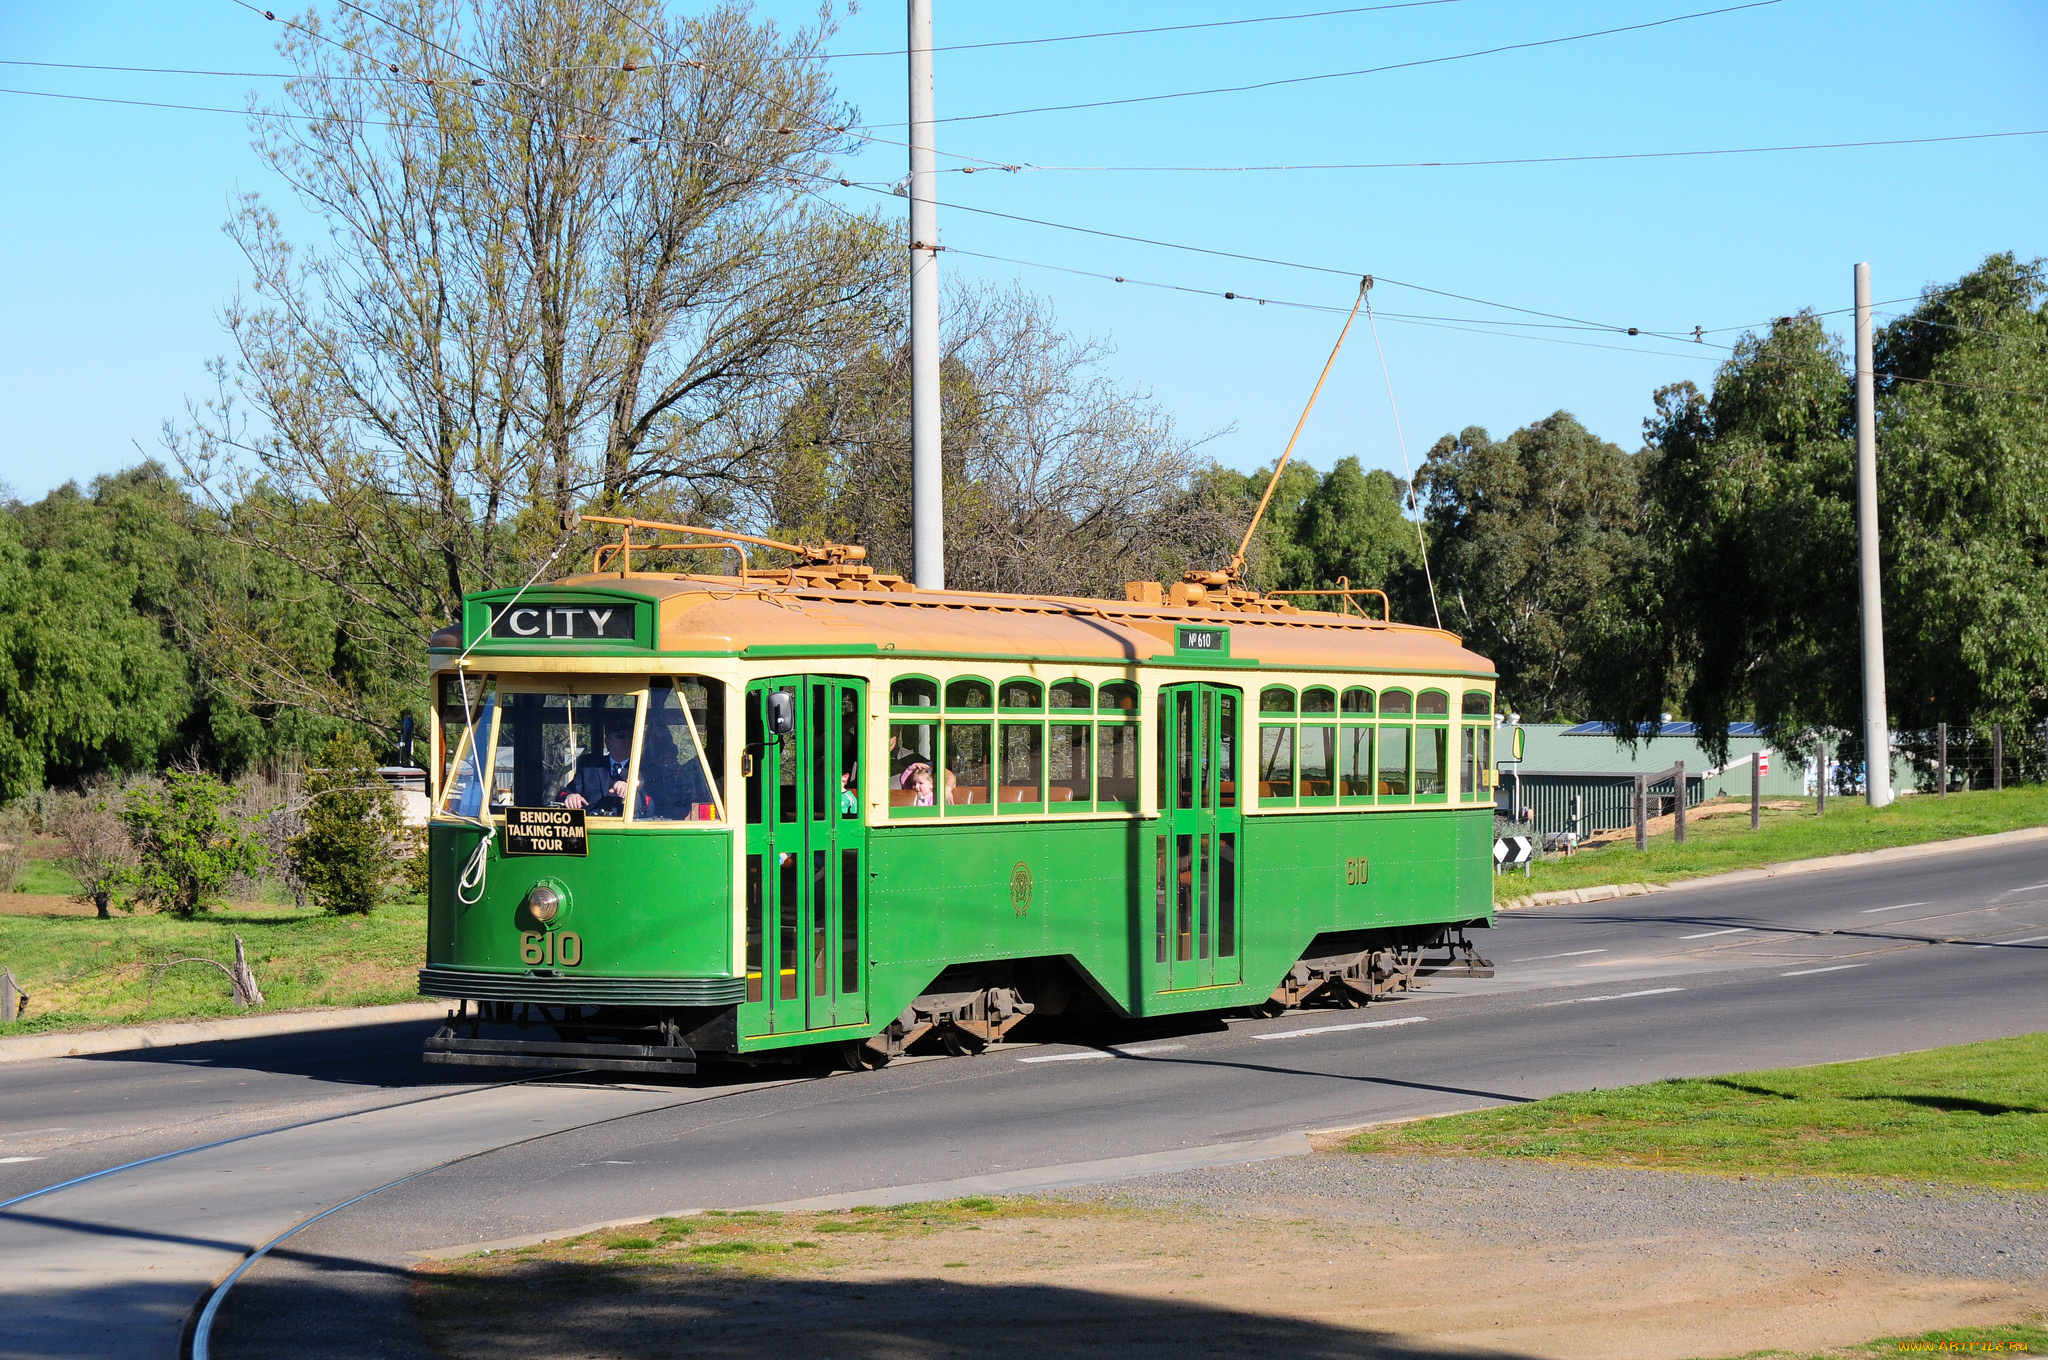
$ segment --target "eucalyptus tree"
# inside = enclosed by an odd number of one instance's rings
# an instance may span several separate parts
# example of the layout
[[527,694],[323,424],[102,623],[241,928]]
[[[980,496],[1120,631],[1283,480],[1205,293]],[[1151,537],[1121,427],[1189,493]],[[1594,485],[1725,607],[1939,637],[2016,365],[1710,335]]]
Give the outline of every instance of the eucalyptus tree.
[[1538,722],[1582,716],[1589,702],[1584,683],[1586,621],[1598,612],[1635,554],[1638,523],[1636,462],[1620,448],[1595,436],[1569,413],[1560,411],[1496,441],[1477,426],[1435,443],[1416,478],[1430,532],[1430,552],[1442,622],[1499,666],[1502,698]]
[[[190,479],[217,498],[228,534],[332,587],[374,672],[416,675],[419,635],[451,617],[463,592],[522,581],[569,548],[568,512],[673,501],[680,489],[743,484],[753,473],[715,433],[872,331],[875,309],[902,268],[878,219],[851,215],[819,198],[851,121],[819,60],[827,24],[785,32],[729,2],[697,17],[669,17],[654,0],[376,0],[287,23],[278,46],[295,73],[276,102],[251,106],[256,150],[295,204],[290,216],[250,194],[227,228],[246,256],[250,288],[224,311],[232,353],[217,366],[217,391],[170,440]],[[354,685],[317,683],[317,702],[339,715],[388,723],[394,715]],[[255,686],[282,702],[313,702],[303,675]],[[230,652],[218,664],[248,673],[250,657]]]

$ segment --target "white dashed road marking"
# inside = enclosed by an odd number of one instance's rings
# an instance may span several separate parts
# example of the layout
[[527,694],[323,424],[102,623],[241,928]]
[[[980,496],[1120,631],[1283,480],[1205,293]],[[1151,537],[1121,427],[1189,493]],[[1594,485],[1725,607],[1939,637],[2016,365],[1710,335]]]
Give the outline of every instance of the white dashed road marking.
[[1680,937],[1683,940],[1693,940],[1737,933],[1751,933],[1756,928],[1742,927],[1721,929]]
[[1857,968],[1864,965],[1853,963],[1794,971],[1780,974],[1781,977],[1799,977]]
[[1666,987],[1625,993],[1581,998],[1576,998],[1544,1004],[1548,1006],[1556,1006],[1627,999],[1671,993],[1686,990],[1679,987]]
[[1260,1041],[1289,1039],[1336,1032],[1397,1026],[1425,1022],[1429,1017],[1424,1016],[1413,1016],[1372,1022],[1361,1022],[1253,1035],[1254,1039]]

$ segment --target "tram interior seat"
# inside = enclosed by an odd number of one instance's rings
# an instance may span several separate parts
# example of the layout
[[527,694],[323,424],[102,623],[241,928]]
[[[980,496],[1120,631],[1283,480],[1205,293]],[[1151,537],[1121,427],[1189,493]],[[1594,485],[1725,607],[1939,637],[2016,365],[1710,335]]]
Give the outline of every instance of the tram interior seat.
[[1026,803],[1036,803],[1040,801],[1040,793],[1037,785],[1021,785],[1007,784],[1000,787],[1000,802],[1017,804]]
[[1259,795],[1261,799],[1283,798],[1293,796],[1293,790],[1290,780],[1260,780],[1259,785]]
[[1328,780],[1322,780],[1302,778],[1299,793],[1304,797],[1327,797],[1332,795],[1334,791],[1332,782]]
[[1071,786],[1059,784],[1053,784],[1048,787],[1048,800],[1055,803],[1072,802],[1076,800],[1076,792]]

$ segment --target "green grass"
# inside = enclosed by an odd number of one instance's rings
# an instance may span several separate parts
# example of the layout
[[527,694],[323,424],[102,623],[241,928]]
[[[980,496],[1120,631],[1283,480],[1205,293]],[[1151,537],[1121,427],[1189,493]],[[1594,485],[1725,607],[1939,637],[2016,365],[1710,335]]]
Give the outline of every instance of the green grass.
[[268,1010],[391,1003],[417,999],[416,971],[424,955],[426,908],[423,902],[385,904],[367,918],[340,918],[320,911],[242,903],[188,920],[144,912],[102,921],[91,915],[0,914],[0,967],[9,968],[32,1001],[22,1022],[0,1026],[0,1036],[237,1014],[226,975],[199,963],[161,966],[183,956],[232,963],[235,934],[240,934]]
[[1350,1151],[1521,1157],[1726,1174],[1884,1177],[2033,1191],[2048,1190],[2048,1034],[2033,1035],[1843,1064],[1771,1070],[1563,1095],[1530,1103],[1365,1132],[1346,1145]]
[[1669,835],[1653,838],[1647,851],[1637,852],[1631,839],[1570,857],[1536,862],[1530,877],[1505,873],[1494,878],[1496,901],[1542,892],[1618,883],[1659,883],[1797,860],[1986,834],[2048,824],[2048,786],[1955,794],[1945,798],[1915,794],[1876,810],[1857,799],[1832,799],[1825,817],[1814,814],[1810,800],[1800,811],[1765,811],[1760,830],[1751,832],[1746,812],[1690,824],[1687,843],[1678,847]]
[[1749,1353],[1740,1360],[1858,1360],[1910,1355],[1995,1356],[2048,1353],[2048,1327],[2038,1318],[2005,1325],[1944,1329],[1907,1337],[1887,1337],[1824,1352],[1792,1352],[1772,1350]]

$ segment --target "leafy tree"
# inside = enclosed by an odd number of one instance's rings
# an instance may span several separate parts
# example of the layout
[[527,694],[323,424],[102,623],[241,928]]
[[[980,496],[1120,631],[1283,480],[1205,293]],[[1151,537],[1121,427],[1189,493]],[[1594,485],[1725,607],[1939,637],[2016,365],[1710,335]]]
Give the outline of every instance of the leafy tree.
[[1632,731],[1675,705],[1697,724],[1703,745],[1725,759],[1727,725],[1745,719],[1764,723],[1793,749],[1804,732],[1853,726],[1858,706],[1854,462],[1849,379],[1842,351],[1810,312],[1739,340],[1707,395],[1685,382],[1658,391],[1642,459],[1644,542],[1620,597],[1601,613],[1594,714]]
[[306,782],[305,830],[289,844],[290,862],[316,902],[336,914],[369,914],[389,882],[402,822],[396,800],[379,775],[369,746],[355,734],[339,733],[327,742]]
[[1497,664],[1503,697],[1536,722],[1580,716],[1588,708],[1583,647],[1587,624],[1635,553],[1637,520],[1635,459],[1590,433],[1570,413],[1561,411],[1496,441],[1478,426],[1436,442],[1417,477],[1429,524],[1435,583],[1444,624]]
[[143,572],[152,555],[124,542],[113,523],[71,484],[34,506],[0,514],[0,715],[0,798],[16,797],[55,779],[72,779],[97,770],[150,768],[174,746],[193,707],[186,661],[141,607],[147,598]]
[[1887,695],[1897,725],[1917,729],[1939,721],[2022,724],[2048,717],[2048,278],[2039,259],[2027,264],[2001,253],[1950,286],[1927,289],[1915,310],[1882,329],[1874,347],[1880,400],[1880,501],[1885,567]]
[[122,813],[139,860],[133,878],[135,900],[187,917],[218,903],[228,883],[236,874],[254,875],[267,866],[268,856],[223,810],[235,791],[214,776],[201,772],[172,770],[160,788],[138,788],[129,792]]

